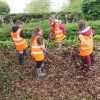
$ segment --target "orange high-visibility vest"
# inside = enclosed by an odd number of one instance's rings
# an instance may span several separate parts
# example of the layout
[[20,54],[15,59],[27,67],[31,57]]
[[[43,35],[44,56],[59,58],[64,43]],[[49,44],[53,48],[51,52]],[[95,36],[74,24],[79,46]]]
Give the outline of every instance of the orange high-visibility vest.
[[28,46],[25,39],[20,36],[20,32],[15,32],[13,33],[12,31],[11,36],[13,40],[17,50],[20,51],[22,51],[28,47]]
[[[79,38],[81,43],[80,46],[80,55],[82,56],[86,56],[90,55],[93,51],[93,40],[92,35],[88,36],[80,34],[79,33]],[[91,32],[91,34],[92,34],[92,33]]]
[[65,39],[66,36],[64,35],[62,30],[60,28],[60,24],[56,22],[55,25],[55,27],[53,27],[53,31],[54,31],[56,35],[55,36],[56,41],[59,42],[60,42]]
[[39,44],[38,45],[38,41],[37,41],[40,36],[36,36],[34,40],[32,41],[32,45],[31,54],[33,58],[37,61],[41,61],[44,60],[44,54],[43,50]]

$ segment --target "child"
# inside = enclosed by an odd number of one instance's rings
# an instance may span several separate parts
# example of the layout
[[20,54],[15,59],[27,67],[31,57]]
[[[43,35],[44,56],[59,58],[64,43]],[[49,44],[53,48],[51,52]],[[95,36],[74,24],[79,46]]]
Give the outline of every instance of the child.
[[64,24],[63,25],[61,20],[59,20],[60,28],[63,32],[63,33],[65,36],[67,32],[65,27]]
[[84,64],[84,67],[88,68],[89,69],[90,69],[92,60],[91,54],[93,53],[93,39],[94,31],[90,26],[86,26],[85,22],[82,20],[78,22],[79,34],[79,36],[78,36],[81,43],[80,46],[81,46],[80,51],[80,56],[85,57],[86,61],[86,64]]
[[45,48],[43,36],[42,29],[38,27],[36,28],[35,28],[34,32],[31,38],[32,47],[31,52],[32,57],[35,59],[36,63],[36,72],[38,76],[45,76],[45,74],[42,69],[43,69],[43,63],[45,56],[46,49]]
[[64,40],[66,36],[64,35],[63,31],[60,27],[59,19],[58,21],[56,20],[57,21],[50,19],[49,20],[49,21],[52,27],[53,33],[55,33],[55,38],[57,42],[59,49],[62,49],[63,40]]
[[12,29],[11,36],[15,44],[16,48],[17,49],[19,54],[19,58],[17,59],[19,59],[19,63],[20,65],[24,65],[25,64],[24,59],[24,54],[26,54],[26,51],[25,51],[28,46],[25,40],[26,36],[23,32],[23,28],[22,30],[23,26],[23,22],[19,20],[18,20],[15,25],[15,26],[12,27]]

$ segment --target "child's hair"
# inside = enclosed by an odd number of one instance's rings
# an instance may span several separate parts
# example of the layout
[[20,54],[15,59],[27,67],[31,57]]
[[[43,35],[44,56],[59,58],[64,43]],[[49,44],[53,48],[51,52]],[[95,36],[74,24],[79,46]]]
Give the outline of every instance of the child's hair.
[[40,27],[36,27],[33,31],[34,36],[35,35],[38,35],[38,32],[42,29]]
[[51,22],[53,21],[53,20],[50,16],[48,20]]
[[41,27],[37,27],[33,30],[33,34],[31,38],[31,43],[33,41],[36,36],[37,34],[38,36],[38,33],[41,29]]
[[20,28],[17,26],[13,26],[12,28],[12,32],[18,32],[16,31]]
[[23,25],[23,21],[19,20],[17,20],[15,24],[17,26]]
[[85,29],[86,28],[86,24],[84,20],[80,20],[78,23],[78,27],[79,31],[81,31]]

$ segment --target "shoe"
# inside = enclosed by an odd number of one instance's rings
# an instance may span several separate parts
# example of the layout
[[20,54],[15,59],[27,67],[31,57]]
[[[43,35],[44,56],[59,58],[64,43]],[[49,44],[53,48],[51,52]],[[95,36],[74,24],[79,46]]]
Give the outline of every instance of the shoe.
[[42,69],[41,68],[38,68],[37,67],[36,72],[38,76],[38,77],[42,77],[46,75],[46,73],[42,72]]
[[24,61],[18,63],[21,65],[25,65],[27,63]]
[[90,68],[91,67],[91,63],[87,64],[84,64],[85,69],[86,68]]
[[44,66],[44,62],[41,67],[42,69]]
[[21,65],[25,65],[27,63],[23,61],[24,59],[24,58],[23,54],[19,54],[19,64]]
[[24,60],[21,64],[21,65],[25,65],[26,63]]
[[46,75],[47,74],[43,72],[39,74],[38,73],[38,77],[42,77]]

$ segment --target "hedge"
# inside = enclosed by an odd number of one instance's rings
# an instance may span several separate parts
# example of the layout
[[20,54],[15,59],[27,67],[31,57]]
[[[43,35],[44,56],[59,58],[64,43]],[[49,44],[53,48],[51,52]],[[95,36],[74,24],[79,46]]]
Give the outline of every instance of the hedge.
[[84,16],[87,20],[96,20],[100,19],[100,0],[84,0],[84,3],[82,5],[82,9]]
[[59,15],[60,19],[64,22],[66,22],[66,15],[69,14],[70,14],[72,21],[74,21],[74,22],[83,17],[82,13],[77,13],[79,12],[75,13],[77,12],[73,13],[75,12],[70,13],[72,12],[60,12],[56,13],[54,12],[50,12],[52,13],[48,13],[36,14],[37,13],[29,14],[25,14],[27,13],[19,14],[21,13],[17,14],[7,14],[9,15],[5,14],[7,15],[2,15],[4,18],[4,22],[6,23],[10,23],[11,20],[13,20],[13,22],[16,22],[16,20],[20,20],[19,19],[25,22],[30,22],[32,20],[36,20],[34,21],[40,20],[44,20],[50,18],[48,17],[53,17],[54,19],[55,15]]
[[[25,24],[24,28],[24,32],[27,36],[27,37],[29,40],[33,32],[33,30],[36,26],[40,26],[43,30],[44,36],[46,38],[48,38],[49,34],[51,30],[51,26],[49,24],[48,20],[42,20],[35,22],[34,21],[26,24]],[[13,27],[9,24],[8,24],[4,26],[1,26],[0,29],[0,41],[4,41],[12,39],[11,38],[10,34],[11,32],[11,27]],[[68,35],[67,33],[67,38],[71,38],[72,39],[77,36],[78,32],[77,33],[78,28],[77,27],[77,23],[72,23],[68,24],[65,24],[67,31]],[[100,35],[100,23],[99,25],[100,21],[100,20],[96,21],[88,21],[87,24],[90,25],[94,30],[95,28],[96,34]]]

